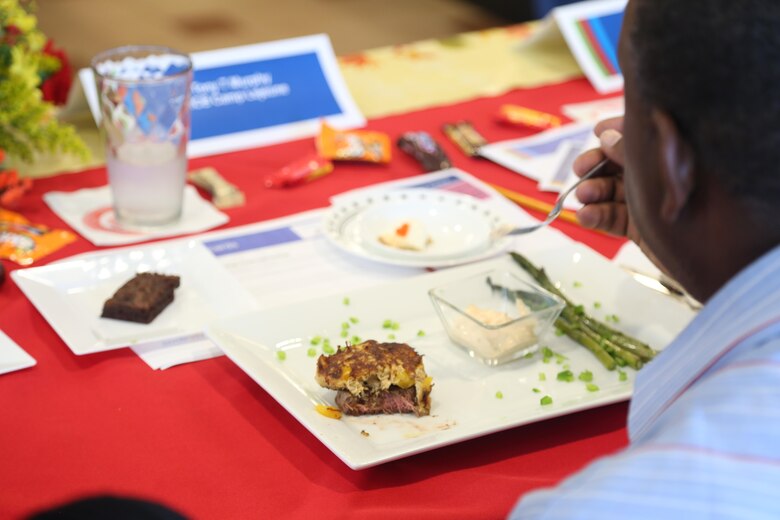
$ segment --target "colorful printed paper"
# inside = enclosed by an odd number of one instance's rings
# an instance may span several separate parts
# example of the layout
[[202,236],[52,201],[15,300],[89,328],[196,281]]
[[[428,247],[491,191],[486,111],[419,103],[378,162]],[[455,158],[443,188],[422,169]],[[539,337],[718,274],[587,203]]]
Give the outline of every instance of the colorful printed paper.
[[596,0],[559,7],[553,11],[552,16],[580,67],[599,93],[615,92],[623,88],[623,79],[617,57],[618,42],[621,29],[626,0]]

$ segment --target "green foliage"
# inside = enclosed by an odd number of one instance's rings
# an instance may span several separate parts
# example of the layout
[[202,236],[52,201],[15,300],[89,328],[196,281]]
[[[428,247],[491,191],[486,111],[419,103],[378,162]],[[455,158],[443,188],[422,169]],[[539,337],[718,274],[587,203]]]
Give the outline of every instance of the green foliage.
[[56,118],[54,105],[43,100],[40,89],[41,78],[54,72],[60,67],[57,59],[42,53],[47,38],[36,28],[37,20],[16,0],[0,0],[0,148],[26,162],[31,162],[37,153],[67,153],[86,158],[89,152],[73,127],[60,123]]

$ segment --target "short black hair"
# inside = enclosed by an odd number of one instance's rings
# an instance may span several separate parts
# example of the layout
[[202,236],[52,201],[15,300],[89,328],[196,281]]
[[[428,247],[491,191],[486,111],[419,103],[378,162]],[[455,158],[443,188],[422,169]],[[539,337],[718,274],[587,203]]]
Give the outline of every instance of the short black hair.
[[634,23],[629,38],[640,97],[650,106],[658,107],[670,115],[693,148],[701,167],[718,178],[724,187],[762,214],[780,211],[780,3],[776,0],[631,0],[635,2]]

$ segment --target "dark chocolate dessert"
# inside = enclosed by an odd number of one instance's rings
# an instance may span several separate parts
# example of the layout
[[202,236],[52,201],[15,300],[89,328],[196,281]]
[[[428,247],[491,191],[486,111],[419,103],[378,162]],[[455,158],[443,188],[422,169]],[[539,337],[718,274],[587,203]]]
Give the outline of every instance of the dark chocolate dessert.
[[154,273],[140,273],[120,287],[110,299],[106,301],[103,308],[102,317],[147,324],[154,320],[174,299],[174,291],[179,285],[181,279],[177,276],[165,275]]

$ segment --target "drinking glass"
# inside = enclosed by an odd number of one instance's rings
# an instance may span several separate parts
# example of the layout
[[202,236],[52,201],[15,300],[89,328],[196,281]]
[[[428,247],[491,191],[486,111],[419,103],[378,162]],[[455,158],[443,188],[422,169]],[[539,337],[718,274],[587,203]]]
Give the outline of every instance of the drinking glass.
[[101,112],[101,126],[105,133],[108,176],[115,216],[119,224],[126,227],[154,227],[174,223],[181,217],[187,166],[186,153],[190,130],[190,93],[192,78],[192,62],[188,56],[167,47],[153,46],[128,46],[109,50],[96,55],[91,64],[96,79]]

